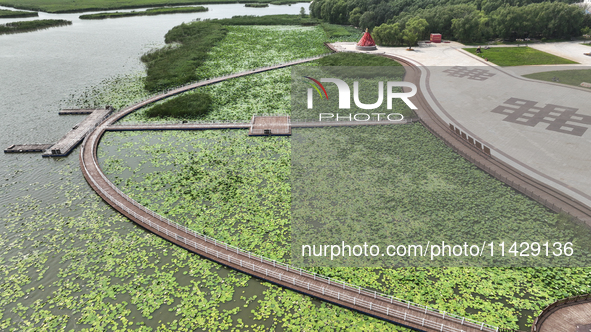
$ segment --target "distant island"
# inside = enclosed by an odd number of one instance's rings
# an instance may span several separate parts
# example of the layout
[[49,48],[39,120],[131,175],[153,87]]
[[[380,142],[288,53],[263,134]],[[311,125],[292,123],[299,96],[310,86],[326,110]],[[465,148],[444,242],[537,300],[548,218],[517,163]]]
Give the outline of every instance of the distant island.
[[208,8],[201,6],[195,7],[172,7],[156,8],[150,9],[143,11],[119,12],[107,12],[91,14],[82,15],[78,18],[82,19],[97,19],[118,18],[122,17],[143,16],[147,16],[167,14],[182,13],[203,12],[208,11]]

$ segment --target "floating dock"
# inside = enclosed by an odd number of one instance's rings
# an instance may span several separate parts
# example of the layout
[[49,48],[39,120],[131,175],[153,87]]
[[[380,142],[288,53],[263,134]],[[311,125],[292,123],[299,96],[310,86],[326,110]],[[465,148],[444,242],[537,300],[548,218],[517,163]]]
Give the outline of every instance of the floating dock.
[[12,145],[8,147],[8,148],[4,150],[4,153],[24,153],[39,152],[43,152],[50,148],[53,144],[25,144],[23,145]]
[[249,132],[249,136],[287,136],[291,135],[290,116],[253,116],[251,122]]
[[66,157],[85,137],[91,131],[107,117],[109,116],[113,109],[109,107],[108,108],[95,110],[80,123],[74,126],[70,132],[69,132],[56,143],[50,147],[43,153],[42,157]]
[[102,110],[106,110],[104,109],[66,109],[59,111],[58,115],[87,115],[91,114],[95,111]]

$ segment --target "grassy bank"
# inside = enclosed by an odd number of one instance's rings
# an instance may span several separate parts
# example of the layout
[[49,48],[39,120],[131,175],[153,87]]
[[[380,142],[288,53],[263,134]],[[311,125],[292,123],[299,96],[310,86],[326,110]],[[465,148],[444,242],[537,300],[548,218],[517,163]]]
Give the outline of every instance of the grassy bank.
[[327,53],[324,42],[337,40],[346,41],[356,41],[361,33],[356,29],[348,27],[338,30],[338,37],[333,34],[329,38],[325,29],[336,30],[331,24],[314,27],[306,27],[317,23],[313,19],[303,18],[298,15],[271,15],[262,17],[254,16],[237,16],[232,18],[183,24],[170,30],[165,37],[166,44],[177,43],[178,47],[166,47],[152,52],[142,57],[147,66],[146,90],[154,92],[200,79],[208,78],[302,58]]
[[[243,59],[248,60],[248,66],[244,70],[258,67],[270,63],[276,63],[286,59],[292,60],[298,57],[282,57],[278,55],[293,53],[288,49],[282,49],[281,46],[293,46],[298,50],[315,45],[306,52],[296,54],[308,54],[302,57],[326,52],[321,38],[305,39],[311,37],[310,32],[302,34],[296,31],[289,33],[289,29],[273,33],[270,29],[264,30],[255,27],[242,31],[247,27],[226,27],[230,25],[288,25],[303,20],[298,16],[280,15],[268,17],[238,17],[233,19],[215,20],[183,24],[172,29],[165,35],[165,43],[170,44],[176,43],[179,47],[167,47],[154,51],[143,56],[142,60],[147,67],[146,90],[154,92],[209,77],[236,72],[242,70],[235,66],[236,62],[241,63]],[[226,35],[231,28],[234,32],[230,37],[233,41],[238,34],[242,42],[238,45],[230,42],[225,44],[220,51],[215,51],[215,47]],[[223,68],[231,65],[234,71],[222,71],[219,66],[211,66],[205,69],[201,68],[203,64],[208,59],[212,62],[223,62]],[[261,64],[256,66],[253,61]],[[288,40],[290,45],[285,45]],[[207,54],[213,50],[213,54]],[[236,48],[240,49],[239,53]]]
[[304,25],[302,26],[311,25],[315,25],[320,23],[320,21],[316,19],[310,18],[307,16],[303,18],[298,15],[292,15],[282,14],[280,15],[250,16],[251,15],[239,16],[235,16],[231,18],[225,19],[220,19],[212,20],[218,23],[225,25]]
[[[77,12],[124,9],[151,7],[180,6],[185,5],[219,4],[240,3],[250,3],[259,2],[266,3],[269,1],[249,0],[240,1],[238,0],[136,0],[123,2],[116,0],[98,0],[82,1],[56,0],[0,0],[0,5],[27,10],[32,10],[53,13],[58,13]],[[286,3],[306,2],[306,0],[281,0]]]
[[248,3],[244,5],[246,6],[245,7],[262,8],[269,7],[269,4],[267,3]]
[[167,14],[184,13],[203,12],[208,11],[208,8],[200,6],[196,7],[175,7],[155,8],[137,12],[136,11],[126,12],[110,12],[82,15],[78,18],[83,19],[97,19],[118,18],[122,17],[143,16],[147,16]]
[[220,24],[212,22],[198,22],[198,24],[183,24],[174,28],[167,33],[164,40],[168,44],[176,43],[179,47],[166,47],[146,54],[140,58],[147,65],[146,90],[153,92],[161,91],[167,88],[182,85],[189,82],[197,80],[196,68],[200,67],[207,58],[207,54],[219,41],[223,39],[227,32],[226,28]]
[[0,18],[17,18],[30,17],[34,17],[38,16],[38,12],[21,11],[17,11],[0,9]]
[[153,107],[146,111],[146,116],[154,118],[164,118],[169,117],[191,119],[198,119],[207,115],[211,108],[212,99],[210,95],[203,93],[193,93],[187,94],[166,101]]
[[14,22],[8,23],[4,25],[0,25],[0,34],[7,34],[28,32],[60,26],[71,25],[72,23],[71,21],[63,20],[35,20],[31,21],[24,21]]
[[581,83],[585,82],[587,83],[591,83],[591,69],[583,69],[581,70],[571,70],[553,71],[530,74],[523,76],[528,78],[551,82],[555,82],[570,85],[581,87]]
[[530,47],[494,47],[486,50],[482,49],[481,55],[476,53],[477,48],[465,48],[465,50],[482,58],[488,58],[488,61],[492,62],[500,66],[540,65],[565,64],[576,64],[576,62],[566,59],[544,52],[535,49]]

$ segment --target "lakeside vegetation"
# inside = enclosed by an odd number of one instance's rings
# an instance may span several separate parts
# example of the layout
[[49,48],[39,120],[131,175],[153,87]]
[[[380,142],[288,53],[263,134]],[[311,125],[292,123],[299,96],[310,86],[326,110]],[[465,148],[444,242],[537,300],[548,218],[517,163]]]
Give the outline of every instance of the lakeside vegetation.
[[525,75],[523,77],[539,80],[564,84],[580,87],[583,82],[587,83],[591,83],[591,69],[582,69],[578,70],[566,70],[543,72],[531,74]]
[[73,23],[71,21],[58,19],[46,19],[44,20],[39,20],[25,21],[13,22],[7,23],[3,25],[0,24],[0,35],[5,34],[21,33],[61,26],[71,25]]
[[[4,266],[3,284],[9,285],[2,297],[3,318],[2,329],[36,325],[49,330],[68,329],[74,320],[80,329],[91,327],[98,330],[133,329],[169,331],[206,329],[273,330],[299,331],[306,330],[408,331],[388,323],[348,310],[266,283],[259,284],[254,278],[224,269],[146,232],[111,210],[92,192],[79,174],[77,164],[72,162],[62,172],[67,181],[58,184],[69,202],[57,204],[56,209],[83,209],[79,216],[61,218],[38,208],[44,204],[40,199],[27,198],[9,206],[13,210],[2,218],[9,230],[21,237],[1,239],[12,247],[50,249],[48,255],[42,252],[10,259]],[[290,149],[287,139],[278,137],[250,138],[239,131],[107,133],[99,146],[100,162],[110,179],[149,207],[162,206],[160,213],[195,224],[209,221],[207,230],[230,241],[260,243],[256,250],[278,256],[285,251],[286,234],[279,207],[285,206],[285,180]],[[590,291],[591,270],[582,268],[405,268],[399,269],[353,268],[318,268],[318,272],[357,284],[364,285],[451,312],[468,315],[491,323],[513,328],[556,298]],[[406,170],[417,163],[417,177],[401,184],[445,193],[448,178],[431,177],[420,170],[451,172],[451,180],[468,189],[485,190],[477,185],[487,175],[454,154],[438,153],[441,143],[418,125],[411,125],[396,138],[405,152],[435,154],[436,159],[415,157],[404,165]],[[276,100],[289,106],[289,68],[206,87],[213,89],[220,85],[219,95],[240,109],[241,116],[260,110],[255,102]],[[238,63],[224,66],[220,73],[269,60],[260,56],[268,50],[262,47],[240,57]],[[226,37],[212,49],[201,68],[210,66],[213,52],[233,48],[228,37],[241,38],[229,28]],[[232,118],[236,109],[220,106],[212,119]],[[56,265],[53,261],[60,261],[58,279],[48,281],[42,274]],[[23,224],[22,213],[37,211],[33,216],[36,222]],[[537,203],[530,209],[529,203],[518,208],[537,215],[541,210]],[[235,211],[256,217],[240,225]],[[200,209],[199,199],[214,201],[215,208]],[[262,295],[241,295],[247,287],[261,289]],[[494,204],[491,208],[496,213],[509,213],[508,206]],[[519,194],[505,199],[515,203],[524,202]],[[497,194],[498,182],[486,190],[486,194]],[[231,62],[241,49],[224,57],[224,62]],[[554,215],[552,220],[562,225],[570,222]],[[229,226],[232,221],[242,233],[233,232]],[[417,209],[423,208],[433,200],[434,195],[424,202]],[[212,74],[223,63],[219,62],[210,67]],[[344,63],[346,59],[329,59],[332,63]],[[30,236],[40,229],[51,232]],[[307,28],[322,36],[320,28]],[[215,219],[228,211],[231,217]],[[248,98],[234,99],[248,91]],[[258,240],[257,235],[277,242]],[[259,209],[267,213],[256,219]],[[461,214],[462,208],[455,208],[452,213]],[[199,212],[203,219],[190,218]],[[74,171],[77,175],[73,184],[70,180]],[[44,295],[36,300],[34,291]],[[10,310],[16,319],[7,318]],[[78,200],[90,200],[79,206]],[[253,212],[244,206],[251,203]],[[32,186],[37,189],[51,184]]]
[[262,8],[269,7],[269,4],[267,3],[248,3],[244,5],[246,6],[245,7]]
[[235,16],[231,18],[223,19],[215,19],[210,21],[225,25],[299,25],[306,26],[320,24],[320,20],[311,18],[307,16],[303,17],[299,15],[278,14],[280,15],[251,16],[253,15]]
[[[147,68],[146,89],[151,92],[156,92],[197,80],[238,72],[271,64],[284,62],[328,52],[323,42],[336,39],[351,41],[358,38],[360,34],[358,30],[352,28],[339,30],[339,36],[332,38],[323,37],[319,32],[332,27],[328,25],[317,27],[304,27],[316,23],[316,20],[296,15],[271,15],[262,17],[254,16],[238,16],[228,19],[201,21],[182,24],[170,30],[165,37],[166,44],[171,45],[146,54],[141,58]],[[253,26],[277,26],[273,28],[257,27],[248,27]],[[208,66],[203,66],[207,59]]]
[[33,17],[37,17],[38,13],[37,12],[23,11],[18,11],[10,10],[0,9],[0,18],[14,18]]
[[[117,147],[118,153],[102,154],[102,164],[108,176],[125,192],[149,208],[189,227],[246,249],[289,262],[291,238],[289,218],[290,210],[291,143],[289,138],[275,137],[248,137],[245,130],[217,131],[109,133],[106,138],[108,144]],[[547,304],[565,296],[591,291],[591,270],[584,268],[431,268],[414,267],[393,269],[375,268],[325,268],[313,268],[313,271],[440,309],[509,328],[523,328],[527,321]],[[435,204],[438,215],[453,219],[454,223],[473,218],[488,221],[476,225],[485,226],[493,220],[508,219],[530,232],[543,231],[569,236],[572,226],[563,216],[555,214],[492,178],[462,158],[418,124],[361,131],[381,131],[386,142],[394,137],[421,143],[397,146],[397,163],[396,172],[408,181],[397,181],[394,189],[405,193],[406,200],[394,207],[432,219],[430,204]],[[279,301],[277,310],[260,317],[283,315],[287,302]],[[309,129],[307,135],[324,138],[330,130]],[[345,310],[340,318],[356,317],[356,313]],[[436,197],[445,197],[444,204],[436,202]],[[300,315],[311,316],[312,312],[307,309]],[[430,158],[416,159],[425,152]],[[421,217],[406,215],[410,221]],[[327,151],[319,150],[316,154],[321,155]],[[295,294],[295,299],[307,297]],[[511,227],[502,227],[512,233]]]
[[206,59],[211,48],[224,38],[227,32],[226,28],[220,24],[209,22],[197,22],[200,24],[183,24],[172,29],[165,36],[165,43],[169,45],[176,42],[177,47],[167,47],[153,51],[142,56],[141,59],[146,65],[147,70],[146,85],[146,89],[151,92],[158,92],[170,87],[179,86],[189,82],[196,81],[198,77],[196,71],[203,63]]
[[[231,179],[245,179],[244,169],[256,172],[247,176],[264,179],[263,183],[278,184],[287,169],[261,170],[261,166],[280,167],[276,161],[285,159],[285,139],[273,138],[264,142],[265,148],[253,148],[259,144],[237,132],[216,132],[187,133],[186,143],[182,145],[178,138],[184,134],[170,133],[180,150],[174,147],[164,155],[173,156],[169,165],[192,167],[197,173],[185,173],[161,168],[156,173],[142,177],[140,168],[125,165],[126,158],[116,158],[109,162],[112,166],[121,167],[138,176],[129,181],[122,177],[115,180],[151,207],[162,206],[161,212],[176,218],[195,224],[195,229],[220,233],[224,240],[247,248],[251,247],[271,257],[286,257],[284,222],[274,217],[259,219],[247,217],[248,223],[236,223],[234,216],[240,204],[212,209],[210,204],[205,212],[198,205],[184,206],[182,201],[193,202],[198,198],[215,199],[214,205],[230,200],[221,196],[231,195],[231,200],[242,199],[260,202],[261,197],[249,197],[260,190],[266,193],[269,188],[259,186],[255,193],[240,189],[245,182]],[[591,289],[588,279],[591,271],[581,268],[414,268],[392,269],[366,268],[315,268],[317,272],[350,282],[379,289],[404,298],[431,305],[440,309],[469,316],[508,328],[524,327],[541,308],[557,299],[575,294],[587,292]],[[508,194],[506,202],[494,208],[495,213],[511,213],[506,218],[518,216],[540,222],[540,226],[560,232],[574,226],[567,217],[550,213],[538,204],[514,192],[463,160],[444,153],[437,153],[447,162],[466,164],[442,167],[441,161],[433,161],[437,166],[424,166],[430,171],[444,172],[471,167],[460,175],[448,178],[463,183],[453,188],[494,188]],[[210,91],[214,101],[230,91],[238,91],[237,95],[229,95],[228,100],[238,97],[233,107],[220,107],[210,113],[211,119],[248,119],[250,114],[257,113],[257,96],[289,95],[289,70],[282,69],[283,73],[276,71],[229,81],[200,89]],[[253,48],[253,43],[234,33],[246,27],[227,27],[229,32],[210,52],[215,55],[206,59],[199,70],[210,68],[210,73],[222,73],[235,72],[252,64],[258,64],[259,57],[267,51],[264,46]],[[405,141],[420,142],[412,147],[423,147],[431,152],[440,151],[431,144],[443,144],[430,135],[419,130],[416,137],[407,132],[403,136]],[[199,174],[200,179],[209,178],[209,174],[197,170],[213,169],[202,163],[219,162],[230,172],[200,183],[187,174]],[[367,59],[338,59],[346,56],[337,54],[317,61],[327,64],[366,63]],[[155,190],[149,193],[144,190],[155,186],[170,188],[193,186],[196,190],[178,191],[172,200],[168,195]],[[445,190],[438,176],[428,178],[422,185],[434,190]],[[258,236],[271,236],[277,238],[278,244],[266,242],[257,246]],[[194,214],[217,221],[203,228]],[[266,79],[272,75],[288,78],[282,86]],[[276,203],[285,201],[277,193],[261,195]],[[281,216],[275,205],[271,207],[262,202],[266,212]],[[162,153],[163,145],[159,144],[152,157],[153,163]],[[242,49],[241,42],[252,50],[234,63],[234,58],[249,49]],[[272,152],[266,157],[267,164],[260,162],[262,150]],[[482,186],[471,186],[479,181],[493,181]],[[469,207],[479,208],[488,204],[469,203]],[[258,166],[246,166],[251,156]],[[181,146],[191,146],[201,152],[188,151]],[[239,95],[250,91],[249,98],[240,99]],[[454,208],[455,213],[470,215],[461,209]],[[326,35],[326,31],[320,26],[313,29]],[[261,90],[252,93],[252,88],[260,84]],[[259,227],[264,231],[265,235],[255,235]],[[457,207],[467,205],[460,202],[448,205]],[[213,190],[223,185],[228,190],[220,191]],[[283,302],[277,302],[278,307],[290,306]],[[417,199],[422,205],[430,199]],[[234,232],[231,227],[236,227],[244,233]],[[144,142],[151,142],[154,136],[150,135]],[[429,162],[430,158],[421,158],[420,162]],[[514,212],[525,207],[524,213]],[[466,196],[454,194],[455,199]],[[562,235],[574,233],[570,229]],[[409,166],[418,161],[415,157]],[[241,167],[232,164],[237,160]],[[196,157],[203,153],[208,157]],[[242,234],[254,235],[243,238]],[[286,110],[290,104],[285,100]],[[534,227],[528,227],[528,231],[533,231]]]
[[83,19],[97,19],[118,18],[122,17],[143,16],[147,16],[167,14],[184,13],[203,12],[208,11],[208,8],[200,6],[195,7],[173,7],[155,8],[137,12],[136,11],[126,12],[110,12],[82,15],[78,18]]
[[[246,3],[268,3],[268,0],[133,0],[124,2],[116,0],[99,0],[81,1],[59,0],[0,0],[0,5],[19,9],[28,10],[40,11],[52,13],[66,13],[92,11],[101,11],[123,9],[129,9],[151,7],[162,7],[191,5],[223,4]],[[271,3],[275,4],[288,4],[300,2],[308,2],[308,0],[281,0],[281,3]]]
[[512,40],[524,38],[549,39],[568,39],[582,35],[584,30],[591,26],[591,17],[585,13],[582,7],[570,5],[575,0],[543,1],[492,0],[488,1],[472,0],[444,0],[440,1],[428,0],[409,1],[405,0],[389,0],[362,4],[355,0],[317,0],[310,5],[311,16],[336,24],[351,24],[365,30],[386,25],[394,38],[386,38],[390,40],[397,40],[396,44],[389,46],[403,45],[402,39],[396,37],[407,28],[407,24],[415,20],[424,20],[427,24],[425,30],[418,36],[418,40],[428,39],[429,33],[441,33],[444,39],[460,41],[466,43],[486,41],[498,38]]
[[482,58],[501,66],[541,65],[570,64],[578,64],[576,62],[563,58],[529,47],[492,47],[488,49],[481,49],[482,53],[478,54],[476,52],[477,48],[465,48],[465,50]]
[[207,115],[211,108],[212,101],[209,94],[201,93],[193,93],[191,94],[186,94],[163,102],[152,107],[145,112],[146,116],[153,118],[157,117],[160,118],[171,117],[175,118],[198,119]]

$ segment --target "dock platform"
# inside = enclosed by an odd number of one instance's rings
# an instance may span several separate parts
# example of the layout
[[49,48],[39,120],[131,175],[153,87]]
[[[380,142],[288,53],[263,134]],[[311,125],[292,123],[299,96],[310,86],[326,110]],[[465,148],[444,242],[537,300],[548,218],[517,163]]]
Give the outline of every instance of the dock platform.
[[90,132],[107,117],[112,113],[112,108],[108,108],[106,109],[101,109],[95,110],[82,121],[56,143],[47,149],[42,155],[42,157],[64,157],[68,155],[86,136]]
[[100,110],[106,110],[104,109],[64,109],[58,112],[59,115],[87,115],[91,114],[95,111]]
[[290,116],[259,116],[253,115],[249,132],[249,136],[290,136],[291,134]]
[[26,153],[39,152],[43,152],[50,148],[53,144],[24,144],[22,145],[12,145],[8,147],[8,148],[4,150],[4,153]]

